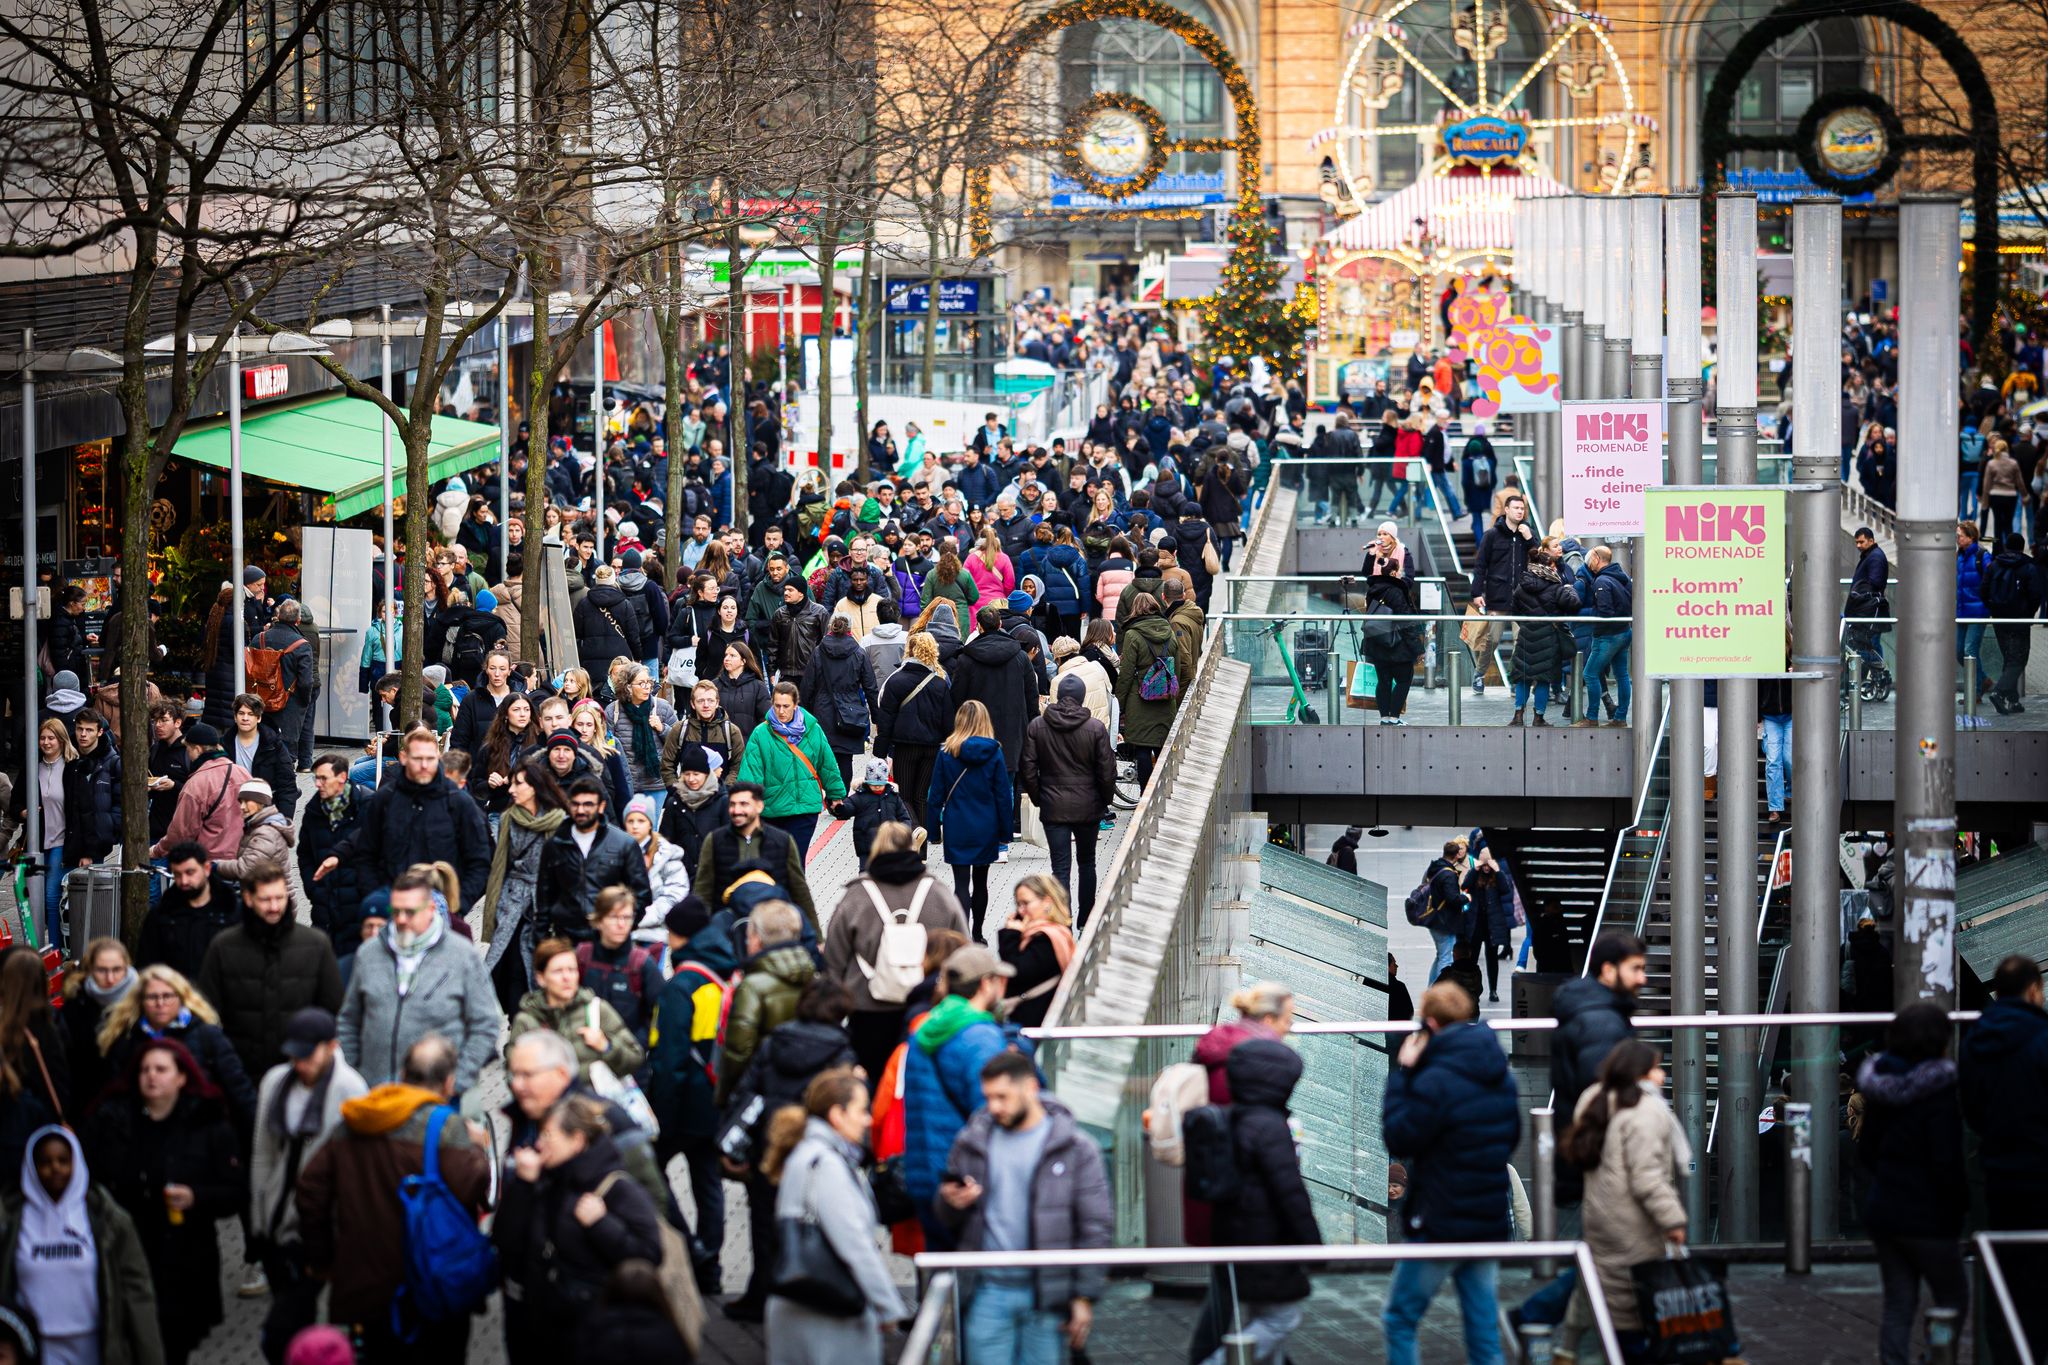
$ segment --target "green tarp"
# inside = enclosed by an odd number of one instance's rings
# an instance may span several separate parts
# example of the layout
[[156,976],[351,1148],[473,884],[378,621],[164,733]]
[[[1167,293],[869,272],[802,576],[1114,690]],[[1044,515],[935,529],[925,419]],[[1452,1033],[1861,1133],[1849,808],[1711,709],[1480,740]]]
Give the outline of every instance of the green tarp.
[[[242,466],[245,475],[329,495],[337,521],[382,505],[382,412],[374,403],[340,395],[329,395],[245,416],[241,424]],[[432,480],[439,480],[497,459],[500,431],[492,425],[439,416],[433,419],[428,463]],[[222,420],[188,430],[179,440],[173,454],[225,470],[230,467],[229,424]],[[394,495],[405,493],[404,450],[394,431],[392,451]]]

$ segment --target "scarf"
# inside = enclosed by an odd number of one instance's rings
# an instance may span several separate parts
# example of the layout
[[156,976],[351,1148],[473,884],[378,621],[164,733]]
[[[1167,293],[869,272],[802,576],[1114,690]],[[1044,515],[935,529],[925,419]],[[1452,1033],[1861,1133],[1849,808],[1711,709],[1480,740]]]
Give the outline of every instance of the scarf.
[[646,701],[635,703],[625,696],[617,698],[621,713],[628,719],[631,732],[632,754],[636,766],[646,772],[658,772],[660,764],[660,747],[652,724],[654,700],[651,694]]
[[[35,1305],[42,1331],[51,1338],[89,1337],[97,1331],[101,1314],[96,1243],[87,1208],[89,1174],[84,1152],[77,1138],[63,1127],[44,1126],[31,1135],[23,1154],[20,1179],[23,1201],[15,1244],[15,1270],[20,1296]],[[72,1148],[73,1176],[61,1196],[52,1200],[35,1172],[34,1153],[38,1144],[51,1134],[63,1138]]]
[[498,902],[509,873],[512,838],[502,825],[507,820],[515,827],[544,839],[549,838],[567,816],[563,810],[550,808],[530,813],[515,804],[508,807],[501,817],[501,833],[493,853],[491,867],[482,900],[481,940],[488,945],[494,940]]
[[427,954],[441,939],[446,931],[445,915],[436,914],[432,919],[428,930],[418,935],[409,947],[399,945],[396,927],[388,921],[382,932],[382,940],[394,958],[399,996],[402,1000],[408,993],[414,979]]
[[720,788],[716,783],[708,781],[703,787],[693,790],[679,785],[671,789],[669,799],[679,801],[685,808],[694,812],[706,806],[720,794]]
[[345,820],[351,805],[352,784],[346,784],[336,797],[322,799],[322,808],[331,826],[337,826]]
[[103,1011],[113,1009],[137,983],[140,977],[131,965],[122,981],[110,989],[102,989],[89,974],[83,981],[81,987],[85,994],[101,1007]]
[[261,1118],[265,1127],[283,1143],[288,1144],[293,1141],[309,1142],[319,1136],[325,1125],[325,1109],[328,1089],[336,1068],[331,1064],[311,1088],[296,1129],[287,1123],[287,1099],[292,1087],[298,1083],[296,1075],[288,1078],[276,1088],[269,1106]]
[[1034,937],[1041,935],[1048,936],[1062,975],[1068,968],[1076,950],[1076,939],[1070,927],[1044,922],[1029,925],[1021,932],[1020,947],[1028,945]]
[[194,1017],[189,1007],[183,1007],[175,1019],[165,1028],[160,1030],[151,1025],[146,1018],[138,1015],[137,1024],[145,1035],[153,1039],[159,1039],[184,1033],[190,1029],[194,1022]]
[[785,723],[777,718],[772,708],[766,718],[766,722],[774,734],[791,744],[801,746],[807,729],[805,712],[800,708],[795,711],[792,720]]

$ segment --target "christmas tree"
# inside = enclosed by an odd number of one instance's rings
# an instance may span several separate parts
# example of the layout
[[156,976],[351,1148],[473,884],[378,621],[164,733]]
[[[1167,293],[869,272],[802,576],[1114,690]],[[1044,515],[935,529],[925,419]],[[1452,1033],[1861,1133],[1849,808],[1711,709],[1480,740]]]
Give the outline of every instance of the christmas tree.
[[1302,365],[1306,333],[1317,317],[1314,289],[1306,283],[1296,286],[1291,298],[1281,298],[1281,285],[1287,270],[1287,258],[1272,254],[1275,232],[1265,219],[1256,189],[1245,190],[1234,208],[1225,231],[1231,246],[1218,291],[1196,302],[1210,358],[1229,356],[1242,368],[1254,357],[1264,357],[1283,375],[1296,373]]

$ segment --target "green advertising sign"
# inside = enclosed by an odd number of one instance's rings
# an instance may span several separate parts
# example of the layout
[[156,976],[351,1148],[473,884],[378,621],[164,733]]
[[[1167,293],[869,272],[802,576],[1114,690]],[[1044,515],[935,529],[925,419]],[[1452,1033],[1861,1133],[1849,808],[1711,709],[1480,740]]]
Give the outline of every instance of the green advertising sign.
[[1785,490],[1780,487],[1655,487],[1645,489],[1645,555],[1636,591],[1645,592],[1646,672],[1656,677],[1707,678],[1781,675],[1787,671],[1785,638],[1787,545]]

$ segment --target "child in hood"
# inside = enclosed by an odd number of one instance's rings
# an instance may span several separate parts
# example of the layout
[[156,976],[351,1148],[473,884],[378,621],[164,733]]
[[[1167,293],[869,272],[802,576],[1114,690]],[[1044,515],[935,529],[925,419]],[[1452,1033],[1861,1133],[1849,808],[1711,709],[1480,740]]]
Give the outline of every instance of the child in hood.
[[832,806],[833,816],[854,821],[853,838],[860,871],[865,872],[876,832],[885,821],[897,821],[916,828],[917,823],[890,777],[890,765],[888,759],[872,757],[866,760],[863,784],[855,788]]

